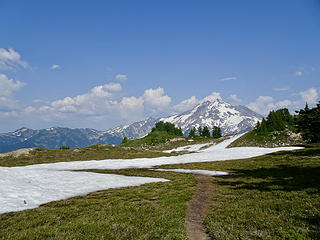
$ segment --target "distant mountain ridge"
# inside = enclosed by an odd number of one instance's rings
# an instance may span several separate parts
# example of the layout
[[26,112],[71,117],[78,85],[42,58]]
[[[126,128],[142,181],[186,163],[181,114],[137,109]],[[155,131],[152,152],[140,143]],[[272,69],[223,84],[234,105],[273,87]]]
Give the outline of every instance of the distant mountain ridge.
[[73,129],[67,128],[55,127],[44,129],[37,130],[29,129],[24,127],[17,130],[13,132],[0,134],[0,152],[5,152],[15,150],[20,148],[39,147],[51,149],[57,149],[63,146],[68,146],[72,148],[83,147],[94,144],[119,144],[123,138],[113,135],[111,135],[105,131],[99,131],[94,129],[86,128]]
[[25,128],[19,129],[13,132],[0,134],[0,152],[5,152],[21,148],[32,147],[40,147],[52,149],[56,149],[62,146],[68,146],[72,148],[83,147],[94,144],[119,144],[124,137],[131,139],[140,138],[148,134],[158,121],[170,122],[181,128],[186,136],[192,127],[207,126],[210,130],[215,126],[221,127],[222,135],[239,133],[247,131],[253,128],[260,119],[263,117],[244,106],[234,106],[219,99],[215,99],[205,100],[201,102],[191,110],[164,118],[149,118],[142,121],[136,122],[129,125],[120,126],[104,131],[100,131],[88,128],[79,128],[75,129],[55,127],[44,129],[36,130]]

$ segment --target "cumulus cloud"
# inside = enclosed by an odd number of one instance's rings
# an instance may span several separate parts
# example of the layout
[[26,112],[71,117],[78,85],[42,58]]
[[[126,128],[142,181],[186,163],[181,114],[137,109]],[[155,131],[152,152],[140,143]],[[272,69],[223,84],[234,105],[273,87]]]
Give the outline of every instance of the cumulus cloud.
[[163,88],[151,89],[145,90],[143,95],[138,97],[133,96],[129,97],[120,97],[122,94],[122,87],[120,83],[109,83],[107,84],[93,87],[89,92],[73,97],[68,96],[64,98],[56,100],[46,104],[45,102],[37,101],[37,104],[44,104],[36,108],[31,106],[25,109],[24,114],[31,113],[34,117],[36,113],[43,121],[52,122],[58,122],[62,120],[72,122],[78,122],[94,121],[95,125],[99,123],[104,125],[111,121],[120,123],[139,120],[151,114],[155,115],[166,112],[170,109],[171,98],[165,94]]
[[14,81],[13,79],[9,79],[5,74],[0,74],[0,96],[10,96],[15,91],[17,91],[26,85],[26,83],[18,81]]
[[318,92],[316,88],[309,88],[309,89],[305,91],[301,91],[299,94],[304,102],[304,103],[308,103],[310,105],[316,104],[318,100],[319,96],[318,97]]
[[54,65],[51,65],[51,70],[55,70],[61,67],[59,66],[61,65],[56,64],[52,64]]
[[228,81],[235,80],[238,78],[236,77],[225,77],[227,78],[223,78],[218,81],[224,82],[222,81]]
[[96,86],[92,88],[90,92],[74,97],[66,97],[62,99],[54,101],[48,106],[43,106],[40,108],[40,112],[44,112],[47,111],[51,112],[72,113],[88,115],[102,114],[111,108],[114,103],[113,97],[114,97],[116,93],[122,90],[121,84],[117,83],[108,83],[108,84]]
[[220,93],[216,92],[212,92],[210,95],[201,100],[201,102],[210,101],[214,101],[218,99],[218,100],[222,100],[221,95]]
[[282,100],[284,101],[279,101],[275,103],[275,107],[278,108],[287,108],[291,106],[292,105],[292,101],[288,100]]
[[293,100],[289,100],[287,99],[279,101],[275,101],[272,97],[268,96],[260,96],[254,101],[248,104],[247,107],[254,111],[263,115],[268,115],[269,111],[278,109],[283,108],[287,108],[290,110],[297,110],[304,107],[305,103],[307,103],[311,106],[317,103],[317,102],[319,98],[318,92],[316,88],[310,88],[308,89],[300,92],[298,96],[300,96],[300,99]]
[[160,88],[154,89],[148,89],[144,91],[143,99],[144,99],[146,105],[148,105],[155,110],[160,110],[165,108],[168,107],[171,102],[171,98],[167,95],[164,95],[164,89],[159,87]]
[[236,94],[231,94],[229,98],[230,98],[231,102],[238,104],[242,102],[242,100],[238,98]]
[[22,61],[21,58],[20,54],[14,50],[15,49],[10,48],[7,50],[3,48],[0,48],[0,70],[14,70],[20,67],[26,68],[28,65],[29,64],[25,61]]
[[247,107],[254,111],[263,115],[267,115],[269,111],[274,109],[275,106],[273,102],[274,102],[274,99],[270,96],[259,96],[255,101],[248,104]]
[[274,98],[273,98],[269,96],[259,96],[255,101],[248,104],[247,107],[256,112],[260,114],[265,116],[272,110],[274,110],[282,108],[290,108],[293,104],[293,102],[289,100],[275,101]]
[[132,96],[133,97],[123,97],[121,101],[117,107],[117,109],[120,114],[122,118],[126,118],[127,119],[129,118],[133,120],[136,120],[142,117],[144,109],[144,101],[142,98],[142,97],[137,98]]
[[117,83],[107,83],[109,84],[101,85],[97,86],[91,89],[91,95],[93,95],[101,97],[110,97],[116,92],[118,92],[122,90],[122,88],[121,84]]
[[115,76],[116,80],[123,82],[124,82],[128,79],[127,75],[123,74],[118,74]]
[[301,71],[296,71],[295,74],[297,76],[302,76],[303,74],[303,72]]
[[180,102],[180,103],[174,106],[173,107],[174,110],[179,112],[183,112],[191,109],[195,106],[201,101],[199,100],[194,96],[193,96],[189,98]]
[[5,74],[0,74],[0,112],[6,112],[8,116],[8,113],[19,108],[19,103],[15,100],[14,96],[14,92],[19,90],[26,85],[26,83],[18,81],[14,81],[13,79],[9,79]]

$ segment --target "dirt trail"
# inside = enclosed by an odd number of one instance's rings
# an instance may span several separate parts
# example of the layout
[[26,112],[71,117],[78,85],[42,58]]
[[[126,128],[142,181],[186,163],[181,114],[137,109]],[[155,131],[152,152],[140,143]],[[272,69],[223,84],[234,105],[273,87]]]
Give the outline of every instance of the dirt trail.
[[213,187],[212,178],[213,177],[201,175],[194,175],[198,182],[196,187],[196,191],[192,198],[187,204],[186,220],[185,225],[189,239],[192,240],[209,240],[210,238],[206,233],[206,231],[203,225],[203,221],[208,211],[210,206],[213,203],[212,198]]

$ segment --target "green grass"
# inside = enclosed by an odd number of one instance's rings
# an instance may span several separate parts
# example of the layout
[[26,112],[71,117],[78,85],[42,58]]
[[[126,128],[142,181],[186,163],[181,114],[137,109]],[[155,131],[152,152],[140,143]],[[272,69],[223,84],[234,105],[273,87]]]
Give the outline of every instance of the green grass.
[[179,147],[187,145],[196,144],[198,144],[210,142],[215,142],[217,143],[222,141],[225,140],[225,137],[219,138],[219,139],[199,137],[193,139],[185,138],[182,136],[178,136],[170,134],[166,132],[160,131],[155,131],[142,138],[129,141],[126,143],[120,145],[120,146],[133,147],[142,150],[156,150],[161,151]]
[[168,156],[177,155],[177,153],[172,153],[170,154],[159,151],[151,150],[143,150],[130,147],[117,146],[103,145],[93,145],[88,147],[75,149],[63,149],[53,150],[38,148],[32,151],[31,151],[29,155],[22,155],[18,157],[9,156],[0,158],[0,166],[7,167],[22,166],[34,164],[47,163],[75,161],[91,160],[114,159],[120,159],[145,158],[151,158],[163,156]]
[[[254,158],[228,161],[171,165],[161,166],[161,168],[189,168],[228,171],[230,176],[213,178],[214,190],[212,194],[214,203],[205,221],[205,225],[209,234],[216,239],[320,239],[320,145],[316,144],[309,148],[288,152],[280,152]],[[96,170],[101,173],[114,173],[128,175],[168,178],[171,182],[146,184],[141,186],[107,190],[46,204],[36,209],[0,215],[0,239],[187,239],[186,232],[184,226],[186,203],[192,196],[196,182],[192,174],[148,171],[144,169],[128,169],[126,170]],[[84,158],[94,155],[98,155],[100,151],[113,152],[115,157],[125,154],[139,154],[143,156],[148,155],[150,150],[141,151],[135,148],[96,145],[81,150]],[[38,161],[44,161],[45,155],[52,151],[59,155],[52,155],[49,161],[57,161],[71,150],[39,150],[42,154]],[[113,149],[115,150],[103,150],[104,148]],[[182,144],[173,141],[172,144]],[[27,164],[29,160],[22,164]]]
[[152,158],[164,156],[173,156],[185,153],[184,152],[176,153],[177,152],[167,153],[161,152],[164,150],[171,149],[186,145],[213,142],[220,142],[224,138],[218,139],[202,139],[200,138],[190,142],[186,140],[172,141],[167,141],[163,144],[159,144],[154,146],[150,145],[146,145],[139,139],[127,142],[130,144],[124,144],[119,146],[103,145],[93,145],[88,147],[73,149],[62,149],[52,150],[40,148],[36,148],[35,150],[31,151],[29,155],[22,155],[18,157],[9,156],[0,158],[0,166],[5,167],[24,166],[34,164],[76,161],[92,160],[115,159],[122,159],[145,158]]
[[[187,165],[191,168],[219,170],[230,172],[232,174],[226,177],[214,178],[213,182],[215,186],[213,197],[214,204],[205,221],[205,224],[209,234],[217,239],[320,239],[320,146],[312,148],[289,152],[280,152],[249,159],[207,163],[196,163]],[[175,168],[182,165],[169,166]]]
[[184,227],[186,204],[193,194],[196,181],[192,175],[188,174],[180,174],[148,171],[142,169],[136,170],[132,169],[130,170],[108,171],[96,171],[102,173],[116,173],[128,175],[158,177],[165,178],[171,180],[170,182],[145,184],[141,186],[107,190],[59,201],[53,202],[43,205],[36,209],[10,213],[0,215],[0,239],[187,239],[186,231]]

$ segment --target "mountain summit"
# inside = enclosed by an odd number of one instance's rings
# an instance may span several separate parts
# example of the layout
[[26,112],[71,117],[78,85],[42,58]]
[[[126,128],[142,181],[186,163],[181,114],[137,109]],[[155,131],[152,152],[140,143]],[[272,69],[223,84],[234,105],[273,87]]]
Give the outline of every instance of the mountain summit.
[[251,129],[255,126],[258,121],[263,117],[244,106],[234,106],[224,101],[220,98],[206,98],[202,101],[192,109],[188,111],[165,118],[162,118],[159,120],[172,123],[181,128],[184,133],[189,132],[193,127],[206,126],[211,130],[215,126],[220,127],[223,135],[239,133],[247,131]]
[[128,125],[118,127],[104,131],[100,131],[93,129],[75,129],[55,127],[46,129],[34,130],[26,128],[19,129],[14,132],[0,134],[0,152],[4,152],[27,147],[42,147],[51,149],[58,148],[62,146],[68,146],[72,148],[78,147],[82,147],[94,144],[119,144],[124,137],[131,139],[140,138],[148,134],[155,125],[156,122],[161,121],[173,123],[177,127],[181,128],[186,136],[193,127],[206,126],[211,130],[215,126],[220,127],[223,135],[239,133],[252,129],[255,125],[263,117],[258,114],[243,106],[234,106],[225,102],[220,98],[208,97],[203,100],[191,110],[164,118],[155,119],[151,118]]
[[220,127],[223,135],[241,133],[250,130],[255,126],[257,122],[261,120],[262,116],[244,106],[234,106],[224,101],[219,97],[210,96],[205,98],[197,105],[192,109],[179,114],[175,114],[168,117],[155,119],[151,118],[138,122],[132,124],[111,129],[107,131],[109,134],[122,137],[127,136],[129,139],[140,138],[148,134],[154,126],[156,122],[161,121],[173,123],[177,127],[181,128],[185,135],[194,127],[198,128],[200,126],[207,126],[211,131],[214,126]]

